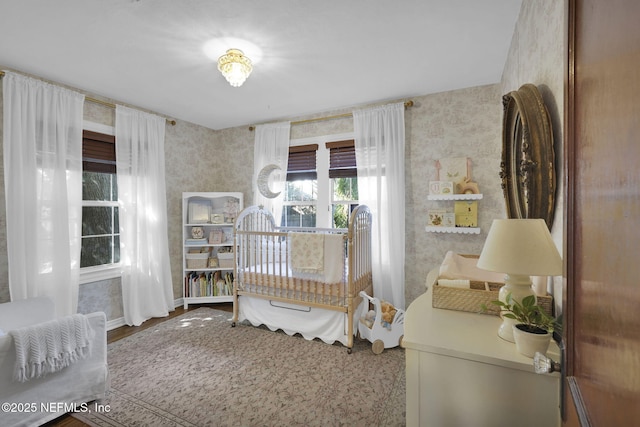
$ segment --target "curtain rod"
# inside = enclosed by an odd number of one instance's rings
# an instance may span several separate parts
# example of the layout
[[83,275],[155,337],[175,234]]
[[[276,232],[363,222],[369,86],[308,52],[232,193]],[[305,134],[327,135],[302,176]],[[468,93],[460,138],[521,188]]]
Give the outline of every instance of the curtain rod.
[[[85,101],[87,101],[105,106],[109,108],[115,109],[116,108],[116,104],[88,96],[85,93]],[[177,125],[176,124],[176,120],[167,118],[165,118],[166,121],[173,126]],[[5,73],[5,72],[0,70],[0,78],[4,77]]]
[[[306,119],[305,120],[293,121],[289,124],[296,125],[310,123],[319,121],[323,121],[336,119],[350,117],[354,114],[351,113],[345,113],[341,114],[316,118]],[[415,103],[411,100],[404,102],[405,108],[411,108]],[[256,126],[249,126],[249,131],[254,131]]]

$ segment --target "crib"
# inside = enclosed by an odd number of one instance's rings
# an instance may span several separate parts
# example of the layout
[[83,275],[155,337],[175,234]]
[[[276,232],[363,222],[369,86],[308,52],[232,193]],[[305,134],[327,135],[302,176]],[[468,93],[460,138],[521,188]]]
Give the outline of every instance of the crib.
[[276,227],[272,214],[259,206],[252,206],[243,210],[236,220],[234,230],[235,260],[232,327],[238,322],[248,320],[253,326],[264,325],[274,331],[279,329],[290,335],[298,333],[308,340],[318,338],[327,343],[341,342],[350,354],[360,315],[361,290],[372,295],[371,242],[371,214],[368,206],[360,205],[351,213],[347,229]]

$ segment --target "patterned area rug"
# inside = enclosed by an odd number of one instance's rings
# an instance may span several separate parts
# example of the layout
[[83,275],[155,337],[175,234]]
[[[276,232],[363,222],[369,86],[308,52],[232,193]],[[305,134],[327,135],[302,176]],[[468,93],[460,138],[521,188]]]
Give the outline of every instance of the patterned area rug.
[[351,355],[341,344],[329,345],[317,340],[308,341],[298,335],[292,336],[244,324],[231,328],[231,313],[207,308],[200,308],[108,345],[108,360],[112,386],[104,399],[89,405],[90,412],[72,414],[75,418],[94,426],[405,426],[405,399],[404,350],[400,348],[387,349],[380,355],[373,354],[370,342],[357,339]]

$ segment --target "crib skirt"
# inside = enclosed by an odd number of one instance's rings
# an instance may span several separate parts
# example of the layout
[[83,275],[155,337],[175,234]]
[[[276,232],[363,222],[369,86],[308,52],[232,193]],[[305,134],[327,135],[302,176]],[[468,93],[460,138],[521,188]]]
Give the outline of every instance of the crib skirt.
[[[298,333],[308,340],[319,339],[328,344],[332,344],[337,341],[346,346],[347,342],[348,317],[345,312],[268,300],[263,298],[256,298],[243,295],[239,307],[239,321],[248,321],[254,326],[264,325],[273,331],[280,329],[290,336]],[[354,329],[353,334],[357,333],[357,322],[354,322]],[[356,313],[355,319],[360,318],[360,314]]]

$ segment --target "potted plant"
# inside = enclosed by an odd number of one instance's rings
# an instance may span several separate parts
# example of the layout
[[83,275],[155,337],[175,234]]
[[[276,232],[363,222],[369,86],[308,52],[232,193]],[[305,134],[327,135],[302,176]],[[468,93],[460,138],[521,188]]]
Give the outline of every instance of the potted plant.
[[[532,358],[537,351],[544,355],[548,349],[553,332],[558,326],[556,319],[545,312],[544,309],[536,304],[536,299],[534,295],[529,295],[523,298],[521,302],[514,300],[510,294],[508,294],[505,302],[497,300],[490,302],[500,307],[502,311],[502,316],[515,320],[517,322],[513,327],[513,334],[517,350],[524,355]],[[483,311],[487,307],[483,305]]]

